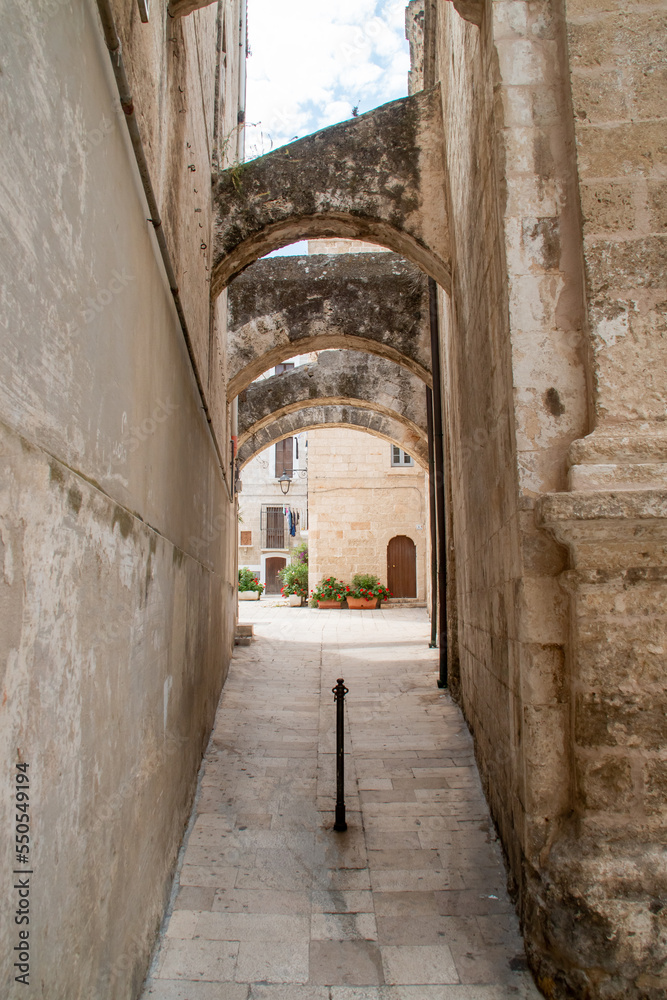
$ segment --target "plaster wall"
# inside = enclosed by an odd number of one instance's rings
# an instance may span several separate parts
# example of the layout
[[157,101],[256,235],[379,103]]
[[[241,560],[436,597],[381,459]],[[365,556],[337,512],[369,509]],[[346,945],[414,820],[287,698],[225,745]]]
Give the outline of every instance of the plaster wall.
[[408,535],[416,545],[417,571],[417,599],[426,600],[428,562],[428,486],[425,471],[419,466],[392,469],[390,462],[391,444],[364,432],[341,428],[329,428],[309,432],[308,456],[309,476],[309,585],[311,589],[325,576],[332,575],[349,583],[354,573],[374,573],[385,586],[387,582],[387,544],[394,535]]
[[[195,780],[233,644],[236,519],[209,430],[182,331],[152,233],[94,2],[20,4],[7,0],[2,35],[0,246],[0,525],[1,787],[0,826],[12,830],[15,762],[28,761],[31,781],[31,835],[35,888],[30,928],[31,992],[57,1000],[97,997],[126,1000],[138,994],[166,902],[174,865],[195,790]],[[116,5],[135,93],[142,96],[141,124],[175,257],[184,271],[198,225],[190,170],[174,178],[175,161],[159,141],[176,109],[149,97],[169,47],[170,25],[158,6],[145,27],[136,20],[136,4]],[[201,157],[203,216],[210,218],[208,147],[214,89],[207,87],[215,53],[215,9],[209,9],[179,44],[193,84],[198,51],[203,61],[201,81],[179,123]],[[202,374],[207,375],[209,296],[203,255],[193,254],[195,276],[183,284],[184,303]],[[11,966],[17,931],[6,905],[0,914],[0,971],[8,999],[26,995]],[[15,867],[8,835],[1,846],[4,871]],[[168,201],[179,187],[194,221]],[[217,411],[222,440],[227,440],[224,406]],[[231,83],[226,100],[237,101]]]

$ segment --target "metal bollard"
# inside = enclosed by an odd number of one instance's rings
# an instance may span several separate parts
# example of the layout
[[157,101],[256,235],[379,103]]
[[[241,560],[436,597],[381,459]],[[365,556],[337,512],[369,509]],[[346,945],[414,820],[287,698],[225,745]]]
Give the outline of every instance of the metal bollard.
[[345,814],[344,789],[344,699],[349,689],[345,686],[343,678],[339,678],[336,686],[332,690],[337,708],[337,735],[336,758],[336,777],[337,791],[335,813],[334,831],[343,832],[347,829]]

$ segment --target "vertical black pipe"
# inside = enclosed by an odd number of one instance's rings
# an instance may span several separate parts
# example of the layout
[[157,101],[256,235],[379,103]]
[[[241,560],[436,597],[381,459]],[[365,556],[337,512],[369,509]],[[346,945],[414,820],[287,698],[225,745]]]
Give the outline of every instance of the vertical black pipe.
[[334,831],[343,833],[347,828],[344,797],[344,699],[348,690],[345,686],[343,678],[339,678],[336,685],[333,689],[337,712],[337,730],[336,735],[337,739],[336,754],[336,797]]
[[429,277],[429,303],[433,389],[433,427],[437,532],[438,540],[438,614],[439,652],[439,670],[438,687],[446,688],[448,684],[446,570],[447,562],[445,507],[444,457],[439,329],[437,286],[435,280]]
[[429,506],[431,561],[431,636],[429,648],[437,648],[438,566],[437,530],[436,515],[436,493],[433,432],[433,399],[431,387],[426,386],[426,395],[429,476]]

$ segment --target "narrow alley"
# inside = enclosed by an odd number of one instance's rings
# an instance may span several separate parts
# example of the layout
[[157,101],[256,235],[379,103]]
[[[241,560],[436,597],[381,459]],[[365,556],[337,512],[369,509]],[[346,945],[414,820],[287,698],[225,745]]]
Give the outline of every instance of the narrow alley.
[[[348,612],[285,608],[267,600],[240,605],[242,621],[254,623],[255,641],[236,650],[202,770],[200,790],[173,898],[143,1000],[517,1000],[540,997],[527,968],[517,919],[505,887],[505,871],[475,767],[470,736],[459,710],[435,684],[437,651],[428,649],[429,624],[425,610],[413,608]],[[339,676],[346,681],[346,777],[347,833],[332,831],[335,794],[335,707],[331,689]]]

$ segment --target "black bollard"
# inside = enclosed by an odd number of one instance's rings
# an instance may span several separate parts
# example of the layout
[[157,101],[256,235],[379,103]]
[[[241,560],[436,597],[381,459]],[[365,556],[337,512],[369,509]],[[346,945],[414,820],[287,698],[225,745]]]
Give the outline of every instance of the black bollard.
[[345,816],[344,787],[344,699],[349,689],[345,686],[343,678],[339,678],[336,686],[332,689],[337,708],[337,735],[336,758],[336,774],[337,792],[335,812],[334,832],[344,832],[347,828]]

